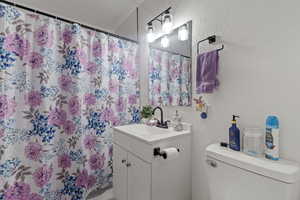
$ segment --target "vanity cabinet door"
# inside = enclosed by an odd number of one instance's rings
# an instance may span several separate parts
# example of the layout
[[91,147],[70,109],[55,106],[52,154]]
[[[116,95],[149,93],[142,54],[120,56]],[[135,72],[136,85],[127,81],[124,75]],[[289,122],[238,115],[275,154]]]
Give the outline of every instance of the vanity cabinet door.
[[116,200],[127,200],[127,167],[126,165],[128,161],[127,160],[127,151],[126,151],[120,147],[118,145],[114,144],[113,157],[113,177],[114,193]]
[[128,200],[151,200],[151,165],[148,163],[129,153],[128,154],[128,161],[127,165],[128,171]]

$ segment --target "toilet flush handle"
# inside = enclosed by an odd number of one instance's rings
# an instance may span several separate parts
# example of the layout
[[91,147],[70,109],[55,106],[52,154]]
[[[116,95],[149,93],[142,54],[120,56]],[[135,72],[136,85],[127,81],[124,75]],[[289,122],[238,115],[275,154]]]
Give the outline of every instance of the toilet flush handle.
[[131,167],[132,165],[132,164],[128,162],[126,165],[126,167]]
[[215,168],[218,166],[217,162],[213,160],[206,160],[207,164],[212,167]]

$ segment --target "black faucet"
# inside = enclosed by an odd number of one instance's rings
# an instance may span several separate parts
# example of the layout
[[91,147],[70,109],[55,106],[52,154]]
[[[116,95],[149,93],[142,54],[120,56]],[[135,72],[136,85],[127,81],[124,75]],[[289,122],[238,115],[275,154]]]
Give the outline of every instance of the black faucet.
[[168,127],[168,121],[165,122],[163,118],[163,112],[162,108],[158,106],[159,107],[156,107],[153,109],[152,114],[154,115],[156,110],[159,109],[161,113],[161,119],[159,122],[159,119],[156,126],[160,128],[164,128],[167,129]]

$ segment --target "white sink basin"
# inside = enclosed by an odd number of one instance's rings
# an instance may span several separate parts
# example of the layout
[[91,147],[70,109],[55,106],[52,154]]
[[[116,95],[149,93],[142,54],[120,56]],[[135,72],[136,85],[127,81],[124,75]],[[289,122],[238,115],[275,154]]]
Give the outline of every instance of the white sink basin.
[[189,124],[183,123],[184,130],[178,132],[173,130],[173,128],[164,129],[162,128],[148,126],[144,124],[135,124],[122,126],[116,127],[114,129],[128,135],[144,141],[148,143],[151,143],[170,138],[177,137],[191,133],[191,125]]

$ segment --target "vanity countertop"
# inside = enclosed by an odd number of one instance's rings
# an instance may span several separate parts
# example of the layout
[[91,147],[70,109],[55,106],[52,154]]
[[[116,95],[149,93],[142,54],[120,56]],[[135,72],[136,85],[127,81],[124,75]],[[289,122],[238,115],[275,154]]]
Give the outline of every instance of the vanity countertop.
[[182,131],[175,131],[171,128],[166,129],[150,126],[148,126],[144,124],[136,124],[120,126],[114,128],[114,130],[143,141],[150,144],[160,141],[173,138],[187,135],[191,134],[191,124],[183,123],[184,130]]

